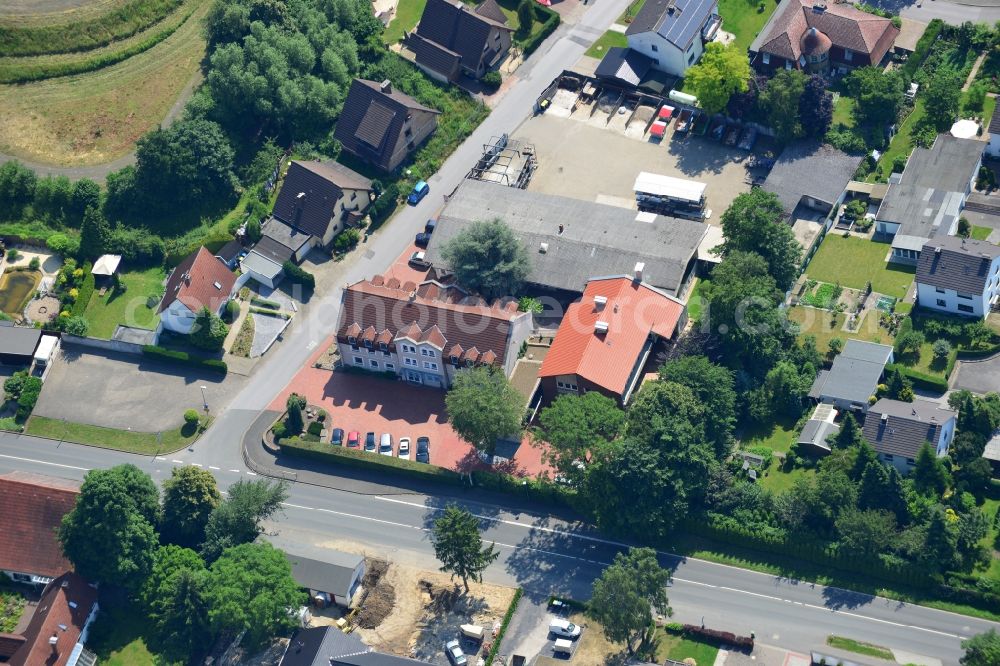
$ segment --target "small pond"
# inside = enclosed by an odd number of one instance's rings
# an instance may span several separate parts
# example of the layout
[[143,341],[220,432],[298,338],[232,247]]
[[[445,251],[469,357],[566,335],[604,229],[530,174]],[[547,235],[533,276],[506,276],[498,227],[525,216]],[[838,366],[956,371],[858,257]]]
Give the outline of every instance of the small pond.
[[16,318],[20,317],[27,302],[41,281],[41,273],[37,271],[25,270],[9,270],[0,277],[0,310]]

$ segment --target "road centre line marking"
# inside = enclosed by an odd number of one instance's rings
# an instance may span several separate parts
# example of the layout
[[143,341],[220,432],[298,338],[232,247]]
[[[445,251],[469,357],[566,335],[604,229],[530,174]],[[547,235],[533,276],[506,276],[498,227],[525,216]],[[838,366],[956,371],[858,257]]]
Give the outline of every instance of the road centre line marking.
[[15,460],[26,462],[35,463],[59,467],[67,469],[71,469],[83,471],[90,471],[90,468],[81,467],[51,462],[26,458],[4,454],[0,454],[0,457]]
[[227,471],[235,473],[240,473],[240,470],[238,469],[230,469]]
[[177,464],[183,464],[185,463],[181,460],[177,460],[175,459],[170,462]]
[[201,468],[203,465],[199,463],[191,463],[193,466]]
[[211,466],[211,464],[208,468],[212,470],[219,470],[220,468],[216,466]]

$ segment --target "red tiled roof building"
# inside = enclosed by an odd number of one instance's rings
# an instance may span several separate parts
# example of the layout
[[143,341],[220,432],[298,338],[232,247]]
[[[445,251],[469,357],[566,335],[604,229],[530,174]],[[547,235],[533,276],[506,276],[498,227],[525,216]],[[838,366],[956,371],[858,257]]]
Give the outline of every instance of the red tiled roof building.
[[197,315],[205,306],[217,316],[232,297],[236,286],[237,277],[222,260],[215,256],[205,247],[201,247],[182,261],[173,271],[167,281],[165,292],[159,307],[159,311],[164,328],[183,334],[189,334]]

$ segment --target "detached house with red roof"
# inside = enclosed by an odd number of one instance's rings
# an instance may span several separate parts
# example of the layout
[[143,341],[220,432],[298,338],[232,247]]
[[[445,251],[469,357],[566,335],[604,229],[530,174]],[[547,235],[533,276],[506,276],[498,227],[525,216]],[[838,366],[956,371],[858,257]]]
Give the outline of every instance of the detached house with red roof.
[[350,285],[344,290],[340,317],[336,336],[344,365],[376,372],[392,372],[410,383],[449,388],[460,369],[485,365],[502,369],[508,377],[513,370],[521,346],[534,328],[531,313],[520,312],[514,300],[488,302],[457,287],[432,280],[417,284],[379,276]]
[[165,291],[158,310],[163,328],[180,334],[190,334],[197,314],[205,307],[218,316],[225,305],[234,295],[237,288],[237,277],[221,259],[215,256],[203,246],[182,261],[173,271],[167,281]]
[[684,304],[672,296],[641,281],[628,276],[595,277],[588,282],[582,298],[569,306],[539,372],[539,379],[545,402],[550,402],[563,393],[581,394],[588,391],[597,391],[625,405],[641,382],[644,368],[657,343],[673,339],[686,320],[686,310]]
[[803,70],[807,73],[827,75],[832,71],[845,73],[854,68],[880,64],[886,57],[900,32],[889,19],[864,12],[848,3],[831,0],[785,0],[776,10],[749,48],[750,64],[759,72],[769,75],[782,68]]
[[97,588],[72,571],[72,565],[63,555],[56,533],[63,517],[74,507],[81,484],[68,480],[22,472],[13,472],[0,476],[0,565],[0,571],[16,583],[38,586],[42,591],[36,606],[26,610],[17,627],[10,633],[0,633],[0,661],[16,666],[64,666],[76,664],[90,624],[97,615]]

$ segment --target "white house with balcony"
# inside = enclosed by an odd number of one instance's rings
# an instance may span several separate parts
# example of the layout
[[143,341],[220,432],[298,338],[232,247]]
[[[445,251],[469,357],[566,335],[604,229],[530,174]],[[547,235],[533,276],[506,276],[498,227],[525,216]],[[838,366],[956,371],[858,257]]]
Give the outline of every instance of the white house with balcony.
[[686,70],[700,59],[706,43],[713,40],[721,24],[718,8],[718,0],[648,0],[630,24],[626,31],[628,47],[652,59],[653,68],[678,77],[683,77]]

